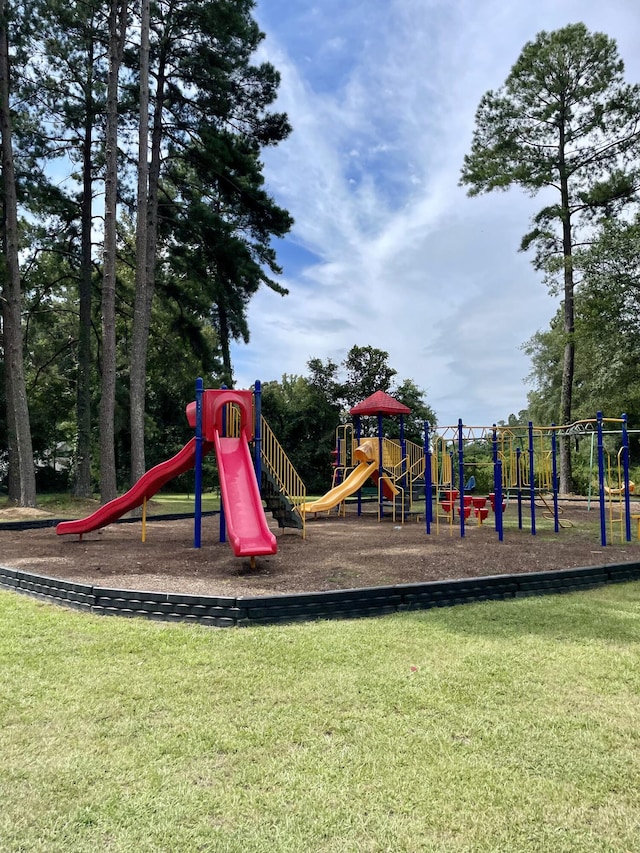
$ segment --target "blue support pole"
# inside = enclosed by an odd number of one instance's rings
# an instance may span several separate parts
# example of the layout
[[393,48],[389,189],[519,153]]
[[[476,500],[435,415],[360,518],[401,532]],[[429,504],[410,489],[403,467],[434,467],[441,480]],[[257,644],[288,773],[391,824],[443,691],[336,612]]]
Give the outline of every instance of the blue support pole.
[[465,537],[465,520],[464,487],[464,465],[463,432],[463,423],[461,418],[458,422],[458,466],[459,488],[459,494],[460,532],[461,538]]
[[[407,492],[407,470],[406,445],[404,423],[404,415],[400,413],[400,435],[401,457],[401,484],[406,496]],[[411,501],[411,495],[409,494],[408,506],[405,498],[405,511],[409,508]]]
[[496,486],[496,473],[498,461],[498,451],[497,428],[496,424],[493,424],[492,429],[492,449],[493,471],[493,491],[494,501],[493,505],[494,517],[494,526],[497,532],[499,532],[498,525],[497,503],[498,497]]
[[427,421],[424,421],[424,443],[425,465],[425,484],[424,488],[425,496],[425,513],[426,533],[430,535],[431,529],[431,524],[433,520],[432,487],[431,489],[432,477],[432,453],[430,448],[429,431],[429,425]]
[[262,467],[262,453],[261,406],[261,382],[257,379],[254,384],[254,417],[255,421],[254,428],[254,468],[259,489],[262,493],[261,473]]
[[194,494],[194,548],[199,549],[201,545],[202,509],[202,460],[203,456],[202,452],[203,438],[203,401],[204,385],[202,377],[198,377],[196,380],[195,392],[196,396],[196,439],[194,469],[195,473]]
[[[227,540],[226,533],[226,521],[224,504],[222,498],[222,492],[221,495],[220,521],[219,536],[219,542],[224,544]],[[227,431],[227,418],[226,405],[222,411],[222,437],[226,437]],[[223,384],[220,390],[226,390],[227,386]]]
[[499,541],[503,541],[504,536],[503,529],[503,511],[502,471],[502,460],[497,460],[494,469],[494,483],[496,529],[498,534]]
[[535,453],[533,431],[533,421],[528,421],[529,459],[530,498],[531,526],[531,531],[532,535],[536,535],[535,491]]
[[516,448],[516,474],[517,496],[518,520],[518,527],[521,531],[523,526],[522,511],[522,493],[521,458],[522,452],[521,448]]
[[[559,520],[558,497],[558,484],[557,461],[557,439],[555,429],[552,432],[552,481],[553,497],[554,519],[554,532],[559,533]],[[556,425],[552,423],[552,428]]]
[[379,514],[381,520],[384,515],[382,482],[383,472],[383,436],[382,432],[383,428],[383,418],[382,413],[378,413],[378,436],[379,458],[379,480],[378,484],[379,498]]
[[629,447],[627,423],[627,414],[623,413],[621,417],[623,422],[622,430],[624,489],[625,521],[626,542],[631,542],[631,522],[629,486],[630,482],[629,471]]
[[598,468],[598,477],[600,516],[601,544],[603,547],[607,544],[604,482],[605,477],[604,470],[603,420],[602,412],[597,412],[597,446]]
[[[358,447],[361,439],[361,423],[360,416],[356,414],[355,418],[356,436],[356,441]],[[357,514],[359,518],[362,514],[362,492],[359,488],[357,496]],[[346,457],[345,462],[346,464]]]

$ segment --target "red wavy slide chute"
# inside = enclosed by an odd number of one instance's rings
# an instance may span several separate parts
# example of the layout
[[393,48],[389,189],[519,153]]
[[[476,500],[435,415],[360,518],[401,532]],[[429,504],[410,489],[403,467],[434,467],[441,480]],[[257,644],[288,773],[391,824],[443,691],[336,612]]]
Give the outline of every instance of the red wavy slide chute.
[[[139,506],[172,479],[194,467],[196,454],[196,438],[193,438],[173,457],[160,463],[148,471],[123,495],[109,502],[84,519],[61,522],[56,527],[56,534],[83,534],[103,527],[113,522],[129,511]],[[214,445],[210,442],[203,442],[203,455],[211,451]]]
[[251,557],[274,554],[277,550],[277,540],[268,525],[248,443],[244,433],[240,438],[222,437],[215,431],[216,454],[228,539],[236,557]]

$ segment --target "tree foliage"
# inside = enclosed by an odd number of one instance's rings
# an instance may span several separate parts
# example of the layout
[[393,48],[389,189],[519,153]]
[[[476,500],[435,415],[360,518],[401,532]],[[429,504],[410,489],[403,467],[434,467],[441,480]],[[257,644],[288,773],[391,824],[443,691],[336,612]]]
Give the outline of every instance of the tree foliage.
[[393,379],[397,375],[397,371],[388,365],[389,354],[382,350],[369,346],[362,347],[355,345],[349,350],[342,366],[346,376],[341,389],[341,394],[345,404],[350,408],[362,401],[377,391],[389,392]]
[[[637,375],[637,365],[640,360],[640,222],[627,223],[612,219],[605,223],[589,248],[581,253],[580,264],[583,271],[583,279],[576,301],[576,320],[575,339],[577,358],[575,385],[575,417],[592,417],[598,409],[615,418],[625,412],[632,424],[640,424],[640,382]],[[561,317],[557,314],[549,330],[537,333],[524,347],[532,359],[532,378],[536,386],[529,396],[530,413],[539,422],[551,422],[558,407],[561,379],[562,326]]]
[[[424,437],[424,420],[433,427],[437,424],[434,410],[426,402],[424,392],[409,378],[394,386],[391,382],[398,372],[388,364],[389,353],[374,347],[354,345],[340,364],[330,359],[311,358],[307,363],[308,373],[304,376],[283,376],[281,382],[271,382],[263,384],[263,412],[311,493],[320,494],[328,489],[332,475],[332,452],[336,446],[336,430],[339,425],[350,422],[349,409],[380,389],[389,393],[412,410],[410,415],[405,416],[405,438],[421,445]],[[399,418],[383,418],[383,433],[390,438],[399,438]],[[364,434],[377,432],[377,417],[362,423]]]
[[332,459],[331,452],[335,446],[335,432],[340,420],[340,407],[325,395],[322,388],[312,382],[308,377],[285,375],[280,382],[268,382],[263,385],[263,413],[307,487],[308,493],[317,494],[326,491],[332,475]]
[[[108,468],[112,470],[102,494],[106,498],[128,481],[127,466],[140,466],[140,439],[149,441],[149,463],[172,453],[185,432],[184,405],[192,397],[194,376],[204,375],[210,385],[233,380],[229,341],[250,339],[246,307],[262,284],[283,295],[272,237],[285,235],[293,223],[289,213],[276,205],[265,188],[260,156],[263,147],[280,143],[291,130],[286,115],[272,109],[280,79],[273,65],[256,62],[256,51],[263,37],[252,15],[254,0],[166,0],[138,5],[122,0],[29,0],[22,4],[2,4],[17,35],[11,45],[11,79],[20,89],[11,102],[11,141],[15,149],[15,190],[23,292],[15,303],[14,317],[27,317],[25,380],[34,413],[34,454],[28,453],[29,465],[42,465],[62,448],[74,460],[77,494],[89,493]],[[11,453],[16,447],[13,370],[3,370],[8,415],[0,421],[0,437]],[[4,320],[1,344],[5,363],[23,348]],[[145,110],[146,29],[139,16],[149,8],[149,111]],[[96,412],[102,410],[103,466],[97,464]],[[47,412],[46,394],[56,397]],[[116,462],[104,464],[113,449]],[[110,200],[104,217],[105,193]],[[56,183],[47,178],[56,169]]]
[[135,319],[133,332],[135,357],[131,367],[131,407],[134,479],[142,473],[144,457],[145,358],[160,239],[177,276],[183,276],[189,287],[199,288],[208,304],[204,315],[216,328],[227,386],[234,384],[229,342],[238,338],[248,342],[247,304],[262,284],[284,294],[272,276],[281,273],[270,239],[284,235],[293,224],[290,215],[274,203],[263,187],[261,148],[281,142],[291,130],[286,116],[271,109],[277,93],[279,74],[269,63],[254,64],[255,54],[263,36],[251,14],[252,0],[227,0],[211,3],[173,0],[154,6],[150,29],[150,72],[155,81],[146,229],[146,252],[138,251]]
[[[478,108],[470,153],[465,158],[460,183],[469,187],[470,196],[518,185],[533,196],[544,190],[545,204],[535,216],[532,229],[523,237],[521,249],[535,248],[534,264],[562,294],[562,323],[563,341],[561,395],[555,420],[566,423],[572,420],[575,359],[575,246],[582,239],[580,229],[593,223],[595,217],[610,216],[635,199],[639,180],[638,154],[640,142],[640,87],[625,83],[615,41],[600,33],[590,33],[581,22],[550,33],[541,31],[534,41],[526,44],[501,89],[485,93]],[[571,474],[568,442],[561,447],[561,488],[569,490]]]

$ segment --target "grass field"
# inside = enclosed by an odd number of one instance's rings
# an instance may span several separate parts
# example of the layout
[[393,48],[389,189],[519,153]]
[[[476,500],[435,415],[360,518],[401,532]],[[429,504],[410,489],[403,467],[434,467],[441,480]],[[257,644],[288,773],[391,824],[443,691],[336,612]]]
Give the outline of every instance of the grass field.
[[[65,493],[39,494],[37,504],[39,509],[49,512],[54,518],[80,518],[93,512],[101,505],[98,496],[93,500],[77,499]],[[157,494],[148,502],[147,511],[150,516],[155,515],[180,513],[189,514],[194,512],[194,494],[163,492]],[[219,493],[205,492],[202,496],[202,512],[219,510],[220,506]],[[0,509],[7,509],[12,505],[5,499],[0,501]]]
[[0,591],[0,851],[15,851],[337,851],[637,851],[640,834],[640,584],[627,584],[586,593],[483,604],[375,619],[227,630],[88,616]]

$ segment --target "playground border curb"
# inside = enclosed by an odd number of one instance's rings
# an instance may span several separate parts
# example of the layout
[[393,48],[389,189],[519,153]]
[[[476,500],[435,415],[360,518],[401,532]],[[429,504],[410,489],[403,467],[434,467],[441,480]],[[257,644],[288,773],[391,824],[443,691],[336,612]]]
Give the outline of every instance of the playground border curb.
[[[72,520],[68,518],[47,519],[32,519],[24,521],[4,521],[0,522],[0,533],[4,530],[17,531],[31,529],[39,529],[55,527],[60,523]],[[168,513],[166,514],[160,514],[148,515],[146,519],[147,523],[158,521],[193,520],[194,516],[193,513],[189,514],[181,513]],[[115,520],[109,524],[120,524],[141,523],[141,517],[126,517]],[[209,510],[202,512],[202,517],[208,517],[220,514],[220,510]]]
[[615,583],[640,580],[640,561],[601,566],[521,573],[385,586],[280,595],[224,597],[114,589],[77,583],[0,566],[0,589],[10,590],[52,603],[95,614],[145,618],[153,620],[190,623],[214,627],[235,627],[327,619],[379,616],[398,612],[450,606],[477,602],[580,591]]

